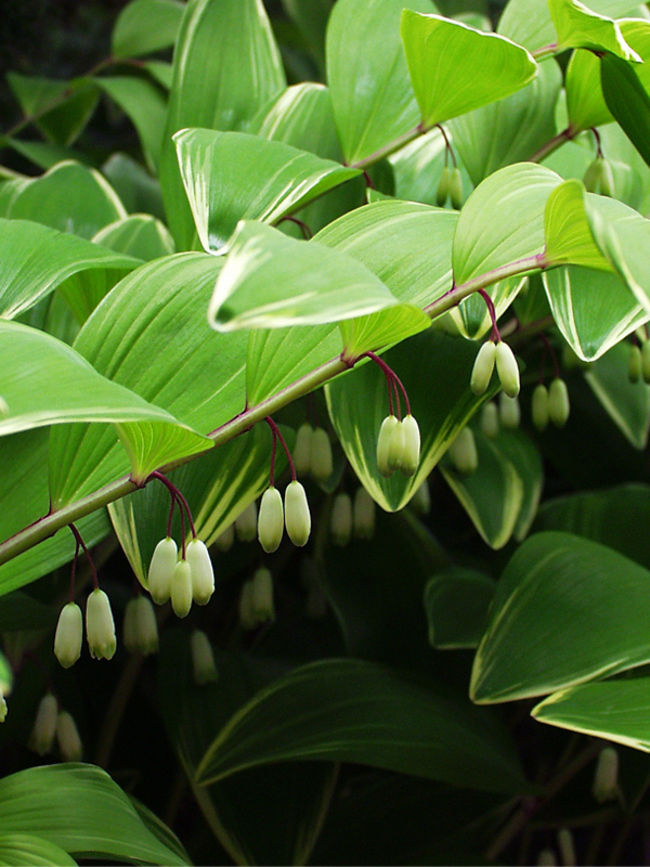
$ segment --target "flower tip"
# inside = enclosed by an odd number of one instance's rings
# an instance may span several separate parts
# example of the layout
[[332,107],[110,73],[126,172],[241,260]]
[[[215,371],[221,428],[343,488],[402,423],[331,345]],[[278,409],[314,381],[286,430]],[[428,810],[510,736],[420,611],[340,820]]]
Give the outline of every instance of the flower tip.
[[311,516],[305,490],[301,483],[294,480],[288,484],[285,492],[284,509],[285,521],[287,533],[292,543],[300,548],[306,545],[310,535],[311,527]]

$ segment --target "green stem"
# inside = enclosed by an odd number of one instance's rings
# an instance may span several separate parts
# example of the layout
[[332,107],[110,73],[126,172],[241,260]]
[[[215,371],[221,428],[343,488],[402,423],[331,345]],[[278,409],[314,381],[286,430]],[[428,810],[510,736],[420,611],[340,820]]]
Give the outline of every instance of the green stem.
[[573,139],[577,133],[571,127],[567,127],[551,139],[541,147],[527,160],[531,162],[539,163],[563,144]]
[[416,127],[405,133],[367,157],[352,164],[350,168],[365,169],[371,166],[400,149],[409,143],[428,131],[422,124],[418,124]]
[[538,62],[547,58],[555,55],[558,51],[558,43],[552,43],[547,45],[533,51],[531,53],[534,58]]

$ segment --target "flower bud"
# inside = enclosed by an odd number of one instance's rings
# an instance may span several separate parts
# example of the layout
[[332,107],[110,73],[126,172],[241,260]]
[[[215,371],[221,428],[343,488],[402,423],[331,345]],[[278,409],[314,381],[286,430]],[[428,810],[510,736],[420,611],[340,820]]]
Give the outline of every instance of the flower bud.
[[549,394],[545,385],[540,383],[533,391],[531,409],[531,413],[532,421],[537,430],[541,432],[545,430],[548,425],[549,419]]
[[95,589],[89,594],[86,605],[86,629],[89,648],[91,656],[95,659],[112,659],[116,649],[116,639],[114,622],[109,598],[105,592],[99,589]]
[[319,482],[324,482],[330,477],[333,471],[333,461],[331,444],[327,431],[321,428],[317,428],[313,430],[311,446],[311,474],[314,479]]
[[520,376],[518,364],[510,345],[500,340],[496,347],[496,362],[497,372],[504,391],[509,397],[514,398],[519,394],[520,388]]
[[179,618],[183,618],[188,615],[191,608],[193,596],[192,568],[186,559],[180,559],[176,564],[173,574],[171,584],[171,601],[172,607],[175,613]]
[[275,487],[271,486],[264,492],[259,510],[258,525],[258,535],[261,546],[266,553],[272,553],[278,548],[282,540],[284,529],[284,514],[281,494]]
[[362,486],[357,489],[355,494],[353,510],[353,522],[354,534],[357,538],[370,539],[374,535],[375,523],[375,502],[365,488]]
[[275,619],[273,596],[273,582],[271,573],[268,568],[262,567],[256,570],[251,582],[251,604],[253,615],[257,623],[261,623]]
[[614,178],[610,162],[603,158],[600,179],[600,193],[605,196],[612,197],[614,196]]
[[420,433],[417,421],[410,413],[404,419],[402,423],[402,427],[404,439],[403,454],[400,466],[401,471],[407,476],[413,476],[416,472],[419,464],[420,456]]
[[558,847],[560,852],[562,864],[566,867],[573,867],[577,865],[577,861],[573,836],[571,830],[567,828],[560,828],[557,835]]
[[599,754],[596,767],[592,789],[592,793],[595,800],[599,803],[603,803],[609,800],[615,800],[618,796],[618,773],[619,759],[617,750],[612,747],[605,747]]
[[77,762],[81,761],[83,754],[83,746],[74,720],[70,713],[66,711],[60,711],[58,715],[56,726],[56,735],[62,760],[66,762]]
[[212,562],[207,548],[204,542],[197,538],[193,538],[186,546],[186,558],[191,570],[192,597],[194,602],[200,605],[206,605],[214,591],[215,582]]
[[595,158],[588,166],[583,177],[583,182],[587,192],[596,193],[598,190],[600,183],[602,168],[602,160],[599,158]]
[[291,542],[298,547],[303,547],[308,541],[311,528],[311,519],[309,507],[304,487],[299,481],[291,481],[285,490],[284,509],[286,530]]
[[150,563],[148,574],[148,589],[153,600],[158,604],[164,604],[170,597],[172,576],[177,561],[178,553],[175,541],[170,537],[166,537],[157,544]]
[[340,493],[334,499],[331,516],[331,530],[333,543],[338,546],[346,546],[350,540],[352,529],[352,504],[351,499],[347,493]]
[[636,345],[631,345],[630,347],[628,359],[628,378],[631,383],[636,383],[640,380],[642,372],[642,353],[640,348]]
[[420,515],[425,515],[429,514],[431,507],[431,501],[428,483],[425,479],[413,494],[411,501],[411,506],[416,513]]
[[51,750],[53,745],[57,727],[58,709],[58,704],[56,699],[53,694],[48,692],[41,700],[36,715],[34,724],[29,742],[29,747],[41,756],[48,754]]
[[211,682],[217,682],[218,676],[213,651],[207,635],[201,630],[195,629],[192,633],[190,638],[192,662],[193,679],[196,685],[201,686]]
[[140,595],[131,599],[127,605],[123,625],[123,639],[125,647],[129,653],[147,656],[158,652],[159,643],[156,616],[150,600],[145,596]]
[[389,465],[388,459],[392,435],[398,424],[397,416],[389,415],[383,420],[378,437],[377,448],[377,463],[378,469],[381,475],[387,478],[391,476],[394,471]]
[[475,359],[472,371],[470,383],[470,387],[473,393],[478,396],[483,394],[488,388],[494,368],[496,359],[496,344],[492,341],[488,339],[481,347]]
[[489,400],[483,407],[481,413],[480,424],[481,430],[485,436],[493,439],[499,434],[499,415],[497,406],[495,402]]
[[252,603],[252,580],[244,582],[241,589],[238,609],[240,626],[245,630],[253,630],[258,624],[253,612]]
[[641,348],[642,366],[642,375],[645,382],[650,384],[650,340],[645,340],[642,344]]
[[448,199],[451,179],[451,171],[449,167],[445,165],[442,170],[441,176],[436,191],[436,205],[439,207],[443,207]]
[[226,552],[232,547],[234,541],[235,531],[234,523],[227,526],[214,542],[215,546],[219,551]]
[[256,538],[257,532],[257,504],[253,501],[242,511],[235,521],[235,529],[238,539],[243,542],[251,542]]
[[505,392],[501,392],[499,399],[499,413],[501,425],[505,428],[512,429],[519,427],[521,416],[519,401],[517,397],[509,397]]
[[551,383],[549,390],[549,417],[552,423],[557,427],[563,427],[567,422],[570,412],[570,407],[568,391],[566,384],[562,378],[555,378]]
[[69,602],[60,612],[55,635],[54,648],[55,655],[63,668],[69,668],[80,658],[83,634],[83,616],[80,608],[75,602]]
[[296,471],[299,475],[305,475],[309,473],[311,468],[311,458],[312,450],[313,430],[310,424],[305,422],[298,429],[293,454],[293,459]]
[[472,430],[468,427],[463,427],[448,449],[449,457],[458,473],[462,475],[470,475],[478,468],[478,456],[475,439]]
[[557,863],[554,851],[550,848],[546,848],[540,851],[537,859],[537,863],[538,867],[556,867]]
[[451,174],[449,189],[449,194],[452,206],[455,210],[459,210],[462,208],[463,200],[463,183],[461,174],[459,168],[454,168]]
[[401,468],[402,461],[404,457],[405,449],[405,439],[403,422],[398,420],[392,431],[388,447],[388,466],[393,471]]

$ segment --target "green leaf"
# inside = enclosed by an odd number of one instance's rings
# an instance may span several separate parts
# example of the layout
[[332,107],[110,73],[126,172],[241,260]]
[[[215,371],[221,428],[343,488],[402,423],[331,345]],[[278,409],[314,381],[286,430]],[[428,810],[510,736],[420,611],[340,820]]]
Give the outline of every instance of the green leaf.
[[122,9],[113,29],[111,45],[112,56],[116,58],[137,57],[155,52],[174,45],[186,4],[175,0],[133,0]]
[[36,141],[26,141],[0,135],[0,141],[4,147],[9,147],[35,165],[42,169],[50,169],[60,162],[73,159],[83,162],[88,162],[85,157],[74,152],[69,148],[58,145]]
[[650,95],[643,85],[631,64],[612,55],[605,55],[601,60],[601,80],[602,92],[608,109],[633,143],[647,164],[650,165]]
[[97,84],[125,113],[133,123],[138,133],[147,163],[152,172],[156,172],[159,166],[166,119],[167,105],[164,93],[159,87],[146,78],[133,76],[97,77]]
[[585,48],[594,51],[605,51],[624,60],[642,62],[640,57],[626,43],[620,31],[618,24],[610,18],[600,15],[588,8],[578,0],[549,0],[549,10],[557,35],[557,51],[569,48]]
[[[562,183],[553,190],[548,198],[545,211],[546,257],[550,265],[573,264],[589,268],[610,271],[610,266],[596,244],[587,218],[585,200],[586,195],[584,185],[581,181],[571,179]],[[619,208],[617,203],[607,210],[611,213],[611,218],[626,216],[627,209]],[[601,201],[594,196],[594,201]]]
[[137,213],[151,214],[159,219],[164,219],[164,211],[159,181],[150,176],[142,166],[128,155],[119,152],[113,154],[102,167],[102,172],[109,181],[120,197],[125,207],[130,214]]
[[196,772],[197,783],[204,785],[256,765],[297,759],[349,761],[418,775],[475,788],[509,792],[518,790],[523,783],[517,760],[497,727],[486,725],[487,719],[476,714],[470,705],[443,697],[431,689],[430,682],[373,663],[349,659],[327,659],[300,667],[261,690],[228,721],[206,753]]
[[23,865],[43,865],[49,867],[54,864],[59,865],[77,865],[76,861],[61,848],[38,836],[28,834],[8,832],[0,835],[0,864],[5,865],[15,865],[19,867]]
[[583,685],[555,693],[536,706],[531,713],[540,722],[606,739],[650,753],[650,724],[648,720],[648,692],[650,688],[650,678],[638,677]]
[[[338,0],[332,11],[327,28],[327,75],[339,137],[346,164],[353,164],[362,160],[373,161],[376,153],[414,128],[419,120],[418,107],[411,88],[403,49],[399,34],[400,16],[405,5],[404,0],[366,0],[361,4],[356,0]],[[436,7],[428,0],[407,0],[409,8],[422,12],[436,12]]]
[[219,275],[208,310],[208,320],[213,327],[224,332],[244,328],[266,328],[283,327],[296,324],[315,325],[357,317],[399,304],[382,282],[363,265],[352,257],[314,241],[306,242],[293,240],[274,229],[259,223],[242,221],[235,232],[222,270]]
[[492,440],[477,429],[474,433],[478,455],[478,468],[470,475],[461,475],[449,460],[441,464],[441,472],[464,508],[484,541],[495,550],[502,548],[510,539],[514,532],[524,504],[524,485],[514,465]]
[[430,644],[436,649],[450,649],[473,648],[478,646],[487,622],[488,609],[494,595],[496,585],[495,581],[484,574],[475,570],[457,567],[452,567],[437,574],[428,581],[424,593],[424,606],[428,624]]
[[593,269],[570,266],[543,273],[542,278],[554,319],[564,337],[577,355],[585,361],[594,361],[610,350],[618,342],[648,320],[648,314],[617,275]]
[[124,219],[108,225],[93,237],[93,243],[147,261],[175,253],[173,240],[164,224],[149,214],[134,214]]
[[[498,32],[531,50],[539,49],[556,41],[556,35],[549,7],[548,0],[509,0],[499,21]],[[637,0],[589,0],[589,8],[599,15],[612,15],[618,17],[631,14],[639,8]]]
[[440,123],[510,95],[528,84],[536,75],[537,65],[531,55],[522,47],[499,35],[473,29],[459,22],[436,15],[425,15],[405,9],[402,14],[401,34],[414,93],[420,108],[422,126],[428,129]]
[[550,60],[541,65],[535,79],[528,85],[512,95],[454,119],[449,125],[453,138],[453,146],[460,156],[475,186],[495,171],[507,165],[527,159],[556,134],[555,110],[562,83],[562,77],[558,64]]
[[181,172],[201,243],[207,252],[219,250],[228,240],[241,219],[275,223],[331,189],[360,174],[358,170],[350,169],[280,142],[264,140],[256,136],[233,132],[225,133],[204,129],[187,129],[174,135]]
[[[73,235],[65,234],[45,226],[29,221],[0,219],[0,315],[5,319],[12,319],[29,309],[60,286],[64,291],[66,282],[74,275],[87,275],[93,271],[111,285],[140,264],[140,260],[127,255],[120,255]],[[89,289],[89,281],[83,280],[79,283],[81,292]]]
[[[245,407],[244,368],[246,353],[246,337],[242,335],[217,336],[208,326],[205,314],[211,292],[223,261],[207,254],[189,253],[160,259],[144,265],[115,287],[83,327],[75,344],[76,350],[91,362],[96,370],[170,412],[195,430],[208,433],[238,414]],[[52,496],[55,502],[69,502],[128,472],[128,464],[113,430],[72,426],[52,432],[50,469]]]
[[534,535],[525,541],[509,562],[498,584],[489,623],[475,658],[470,689],[473,700],[482,703],[500,702],[540,695],[636,667],[650,661],[647,621],[650,614],[650,572],[605,546],[565,533],[548,532]]
[[629,346],[625,344],[616,344],[584,375],[586,381],[610,417],[628,440],[636,449],[643,450],[647,445],[650,428],[650,388],[644,382],[630,383],[628,375]]
[[36,834],[47,842],[81,858],[115,859],[135,863],[180,865],[188,863],[173,850],[163,844],[145,827],[125,794],[102,769],[89,765],[68,763],[60,765],[32,768],[5,777],[0,783],[0,834]]
[[99,229],[116,220],[126,217],[126,212],[116,193],[98,172],[71,161],[67,161],[56,165],[42,176],[24,183],[5,215],[13,219],[30,220],[90,239]]
[[538,511],[534,526],[535,531],[564,530],[606,545],[650,570],[650,540],[646,531],[650,517],[650,487],[645,484],[627,484],[600,490],[583,492],[555,498],[544,503]]
[[179,170],[172,135],[182,128],[199,127],[222,130],[243,130],[259,110],[278,95],[286,86],[281,60],[261,0],[193,0],[187,6],[178,37],[174,58],[174,72],[160,167],[160,176],[168,223],[179,250],[191,248],[194,239],[195,229]]
[[[25,76],[11,71],[7,76],[7,80],[18,100],[25,116],[39,116],[35,123],[49,141],[62,146],[69,146],[77,139],[89,120],[97,104],[99,93],[95,83],[88,79],[80,78],[69,81],[54,80],[35,76]],[[53,106],[49,111],[47,106]]]
[[[377,440],[382,421],[389,414],[385,376],[376,364],[365,363],[346,376],[327,384],[325,390],[330,418],[349,461],[364,486],[379,505],[387,511],[396,511],[406,505],[447,449],[461,428],[480,406],[485,398],[477,398],[469,388],[470,376],[477,350],[474,344],[429,330],[393,348],[383,355],[383,359],[397,372],[409,395],[412,412],[419,424],[422,441],[420,465],[416,474],[409,479],[399,472],[387,479],[379,474],[376,460]],[[431,378],[422,376],[422,370],[431,371]],[[435,393],[435,400],[431,400],[432,388]]]

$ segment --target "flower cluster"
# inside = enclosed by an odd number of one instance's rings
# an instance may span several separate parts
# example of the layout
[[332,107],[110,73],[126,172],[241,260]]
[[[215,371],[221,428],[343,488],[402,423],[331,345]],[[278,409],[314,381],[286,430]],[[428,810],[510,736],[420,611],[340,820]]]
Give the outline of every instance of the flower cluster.
[[417,422],[410,413],[402,420],[398,419],[395,415],[391,414],[384,419],[380,428],[377,446],[377,465],[380,474],[388,479],[397,469],[407,476],[414,475],[419,464],[420,454],[420,434]]
[[288,535],[293,544],[299,547],[306,545],[311,531],[311,517],[305,490],[302,484],[294,479],[285,488],[284,505],[280,492],[272,484],[264,493],[260,505],[258,523],[258,537],[263,550],[267,553],[272,553],[278,548],[282,540],[285,527]]
[[325,481],[333,474],[333,462],[332,451],[329,436],[323,428],[318,427],[314,428],[307,422],[298,427],[293,455],[293,459],[296,472],[300,475],[310,474],[316,481],[321,483]]
[[482,345],[477,355],[473,366],[470,383],[471,390],[478,396],[484,394],[490,383],[495,366],[504,392],[511,398],[516,397],[520,390],[520,377],[518,364],[513,352],[509,345],[500,339],[496,342],[490,339]]
[[172,607],[177,616],[184,617],[189,613],[193,602],[200,605],[206,605],[214,590],[214,573],[209,553],[205,544],[195,536],[179,553],[175,540],[168,536],[157,544],[150,565],[148,575],[148,586],[152,599],[158,604],[162,604],[171,599]]
[[536,386],[532,396],[531,414],[533,423],[539,431],[544,431],[548,425],[549,421],[558,428],[563,428],[569,418],[570,406],[568,390],[565,381],[559,377],[555,377],[548,388],[542,383]]
[[[105,592],[96,587],[88,596],[86,604],[86,632],[90,655],[96,659],[112,659],[116,649],[116,638],[114,621],[109,598]],[[83,618],[81,609],[75,602],[71,601],[63,607],[60,613],[55,634],[54,651],[59,662],[65,669],[70,667],[80,658],[83,636]]]
[[41,699],[38,707],[32,731],[28,743],[29,747],[42,757],[51,752],[55,739],[57,740],[62,761],[76,762],[81,760],[83,753],[83,745],[74,719],[70,713],[59,708],[59,704],[53,693],[49,692]]

